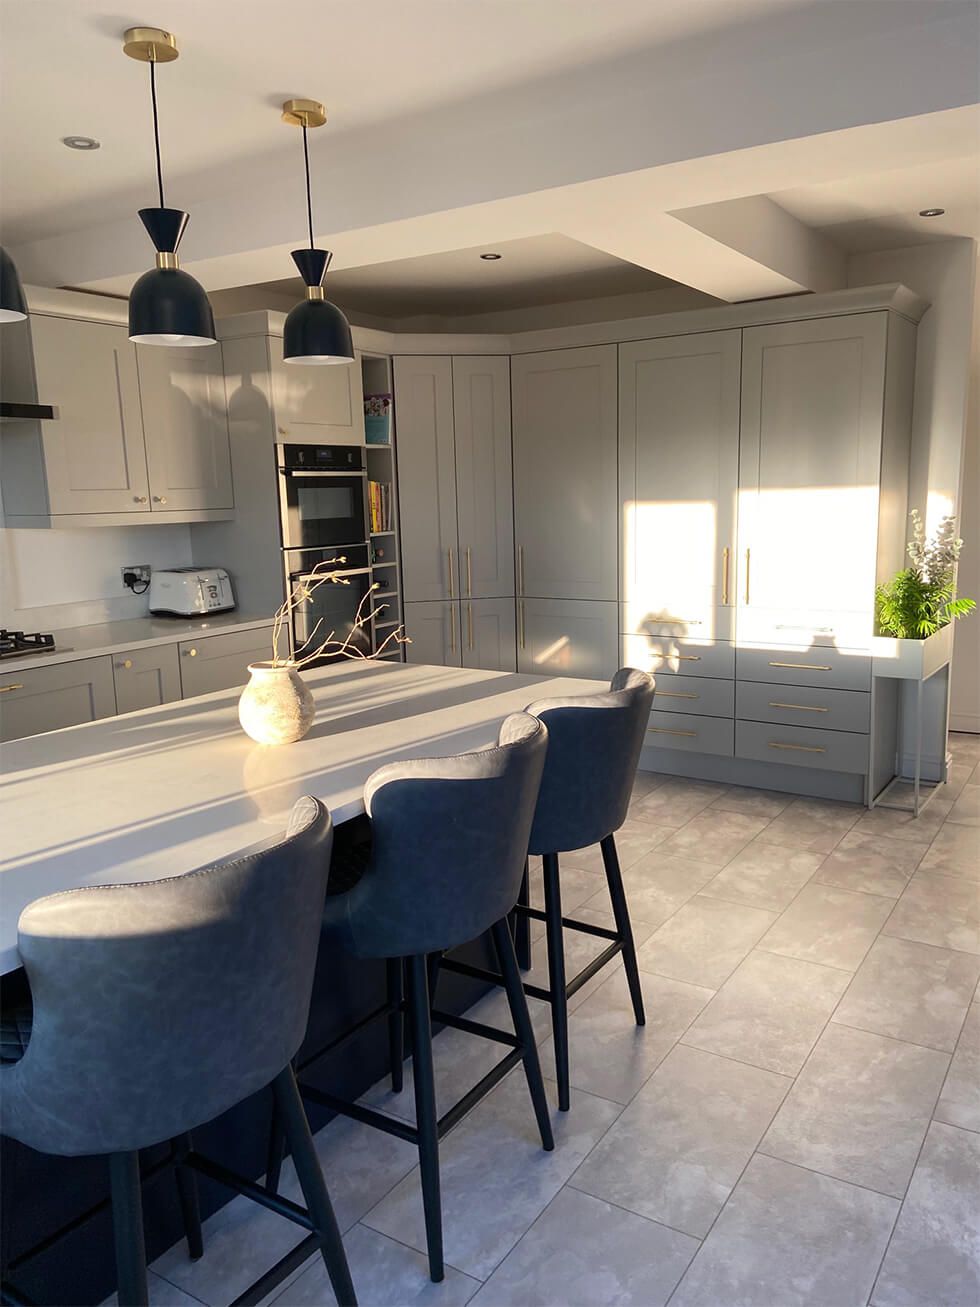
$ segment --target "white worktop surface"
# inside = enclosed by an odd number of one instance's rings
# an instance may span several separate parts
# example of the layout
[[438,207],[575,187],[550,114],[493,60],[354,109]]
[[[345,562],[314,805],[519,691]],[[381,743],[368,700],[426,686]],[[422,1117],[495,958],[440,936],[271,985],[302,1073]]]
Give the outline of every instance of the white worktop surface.
[[51,653],[33,654],[0,660],[0,673],[14,672],[101,655],[115,654],[143,646],[173,643],[228,631],[253,629],[272,624],[272,615],[259,616],[237,610],[208,617],[190,618],[140,617],[63,629],[53,632],[57,649]]
[[462,669],[363,661],[346,663],[304,674],[317,702],[317,719],[308,737],[295,744],[276,748],[256,745],[242,732],[237,719],[238,690],[224,691],[13,742],[3,747],[0,788],[0,973],[19,967],[15,930],[22,907],[36,898],[62,889],[173,876],[238,854],[279,838],[294,800],[308,792],[328,805],[337,824],[361,814],[363,782],[378,766],[396,759],[454,754],[492,742],[503,717],[545,696],[593,693],[608,687],[595,681]]

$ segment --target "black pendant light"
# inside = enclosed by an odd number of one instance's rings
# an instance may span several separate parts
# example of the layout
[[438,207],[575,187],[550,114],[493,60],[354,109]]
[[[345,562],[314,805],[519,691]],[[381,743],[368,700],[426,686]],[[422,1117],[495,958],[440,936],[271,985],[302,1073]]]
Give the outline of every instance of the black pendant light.
[[124,52],[132,58],[149,63],[159,207],[139,210],[139,216],[157,251],[156,266],[137,280],[131,291],[129,301],[129,336],[135,343],[170,346],[200,346],[213,344],[216,338],[212,311],[204,289],[196,279],[180,269],[176,251],[189,219],[189,213],[165,207],[155,80],[155,65],[176,60],[179,54],[173,34],[155,28],[131,28],[124,35]]
[[27,316],[27,307],[22,285],[15,265],[5,250],[0,246],[0,323],[5,323],[24,320]]
[[283,355],[285,362],[301,364],[332,364],[353,362],[354,354],[350,325],[342,311],[324,298],[322,282],[332,256],[331,252],[314,248],[308,136],[308,129],[322,126],[326,121],[325,107],[317,101],[294,99],[283,103],[282,121],[302,127],[305,169],[309,248],[292,251],[292,256],[306,287],[306,298],[289,313],[284,324]]

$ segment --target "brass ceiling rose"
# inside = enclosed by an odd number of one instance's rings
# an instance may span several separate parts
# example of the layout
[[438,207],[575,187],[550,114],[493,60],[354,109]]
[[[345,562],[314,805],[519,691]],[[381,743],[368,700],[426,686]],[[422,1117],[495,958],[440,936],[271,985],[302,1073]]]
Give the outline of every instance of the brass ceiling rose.
[[164,63],[176,60],[180,55],[174,35],[164,30],[150,27],[133,27],[124,32],[123,49],[126,55],[138,61],[150,63]]
[[282,120],[289,124],[309,128],[316,128],[324,125],[328,119],[325,107],[322,103],[308,99],[297,98],[284,101],[282,108]]

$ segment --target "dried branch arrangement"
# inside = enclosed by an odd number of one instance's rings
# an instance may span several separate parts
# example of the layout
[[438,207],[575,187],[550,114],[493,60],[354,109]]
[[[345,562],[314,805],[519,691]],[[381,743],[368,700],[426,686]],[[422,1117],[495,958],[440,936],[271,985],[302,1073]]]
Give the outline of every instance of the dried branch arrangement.
[[291,656],[281,657],[279,651],[283,633],[290,629],[293,614],[312,601],[313,595],[324,584],[350,585],[350,579],[333,569],[347,562],[344,555],[318,563],[304,580],[293,584],[287,597],[274,616],[272,640],[273,653],[272,666],[290,666],[300,669],[325,656],[367,659],[381,654],[391,646],[411,643],[402,626],[395,627],[372,654],[366,653],[355,643],[355,634],[363,630],[387,608],[386,604],[375,605],[372,596],[379,587],[375,582],[359,603],[350,632],[341,640],[333,630],[322,637],[323,618],[317,621],[304,644]]

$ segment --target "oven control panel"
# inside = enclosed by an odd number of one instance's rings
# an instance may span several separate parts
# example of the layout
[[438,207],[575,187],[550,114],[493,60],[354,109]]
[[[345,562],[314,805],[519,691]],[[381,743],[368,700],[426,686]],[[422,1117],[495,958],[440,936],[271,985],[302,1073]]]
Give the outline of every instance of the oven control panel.
[[280,444],[277,448],[279,459],[279,466],[284,470],[299,469],[313,471],[336,472],[359,472],[363,469],[362,451],[360,447],[335,445]]

